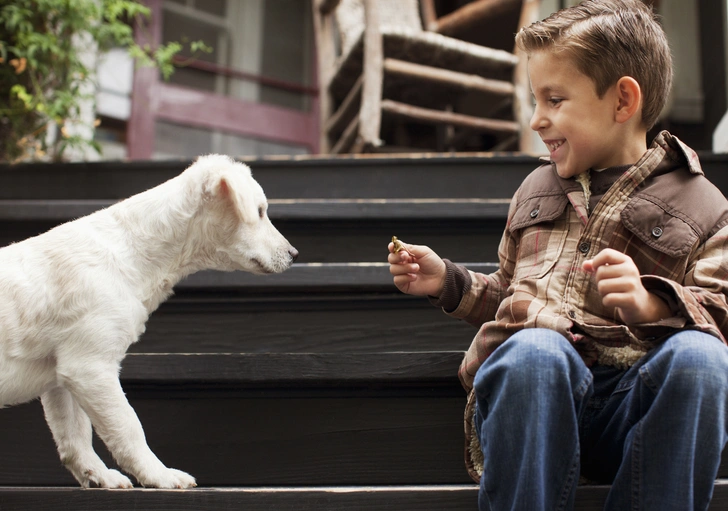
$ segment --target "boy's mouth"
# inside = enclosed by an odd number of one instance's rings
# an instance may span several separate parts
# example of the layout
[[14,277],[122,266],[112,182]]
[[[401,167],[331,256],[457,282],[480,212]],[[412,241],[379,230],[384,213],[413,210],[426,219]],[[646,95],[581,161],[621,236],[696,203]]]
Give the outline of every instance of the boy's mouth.
[[552,153],[558,149],[565,141],[563,140],[556,141],[544,140],[544,142],[547,147]]

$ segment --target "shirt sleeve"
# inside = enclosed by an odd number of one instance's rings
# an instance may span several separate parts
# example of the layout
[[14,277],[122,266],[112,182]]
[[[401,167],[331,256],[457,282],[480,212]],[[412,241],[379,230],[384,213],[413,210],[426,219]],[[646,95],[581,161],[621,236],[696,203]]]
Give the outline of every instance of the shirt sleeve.
[[486,322],[494,320],[499,306],[507,293],[514,270],[517,252],[517,241],[509,230],[510,220],[515,210],[518,192],[516,192],[510,206],[507,223],[498,248],[499,269],[495,272],[488,275],[470,270],[445,259],[447,269],[446,280],[443,292],[439,298],[430,297],[430,302],[434,305],[442,308],[445,313],[455,318],[464,320],[474,326],[479,327]]
[[461,301],[463,296],[469,292],[471,287],[471,277],[467,269],[460,265],[455,264],[448,259],[444,259],[446,266],[446,278],[442,293],[439,297],[428,297],[432,305],[442,308],[446,313],[450,313],[456,309]]

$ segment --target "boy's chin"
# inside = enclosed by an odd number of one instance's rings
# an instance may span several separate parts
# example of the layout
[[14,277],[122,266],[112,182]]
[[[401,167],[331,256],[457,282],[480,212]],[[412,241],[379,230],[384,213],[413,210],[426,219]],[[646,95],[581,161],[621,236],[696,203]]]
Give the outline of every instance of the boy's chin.
[[557,173],[560,177],[564,179],[568,179],[574,177],[582,172],[578,171],[571,167],[563,164],[555,163]]

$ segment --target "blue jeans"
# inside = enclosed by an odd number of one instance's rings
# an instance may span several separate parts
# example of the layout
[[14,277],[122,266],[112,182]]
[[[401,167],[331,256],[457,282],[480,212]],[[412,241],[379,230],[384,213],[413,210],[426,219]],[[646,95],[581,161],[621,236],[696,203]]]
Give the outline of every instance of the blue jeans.
[[476,395],[476,427],[485,460],[479,495],[479,510],[507,510],[548,511],[572,509],[580,474],[601,483],[612,484],[604,509],[678,511],[708,508],[728,432],[728,348],[713,336],[695,331],[679,332],[651,351],[627,371],[604,366],[588,369],[573,346],[562,335],[546,329],[526,329],[513,336],[495,351],[478,370],[473,384]]

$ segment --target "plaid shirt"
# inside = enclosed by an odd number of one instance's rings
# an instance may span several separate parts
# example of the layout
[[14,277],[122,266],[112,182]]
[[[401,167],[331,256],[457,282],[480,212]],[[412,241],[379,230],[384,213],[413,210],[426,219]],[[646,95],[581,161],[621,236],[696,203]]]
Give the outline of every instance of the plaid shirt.
[[[448,273],[445,292],[438,302],[450,315],[480,328],[461,364],[459,376],[466,390],[471,390],[475,373],[487,357],[513,334],[523,328],[547,328],[559,332],[572,342],[588,366],[597,363],[627,368],[652,347],[679,329],[698,329],[724,340],[728,337],[728,257],[728,200],[704,176],[695,152],[667,132],[661,132],[640,160],[614,181],[590,213],[582,186],[573,179],[561,179],[551,164],[541,166],[526,178],[512,199],[507,223],[499,248],[499,270],[487,276],[447,261]],[[604,307],[593,276],[582,269],[582,262],[609,247],[631,256],[640,271],[644,287],[666,300],[674,312],[673,317],[655,323],[627,326],[621,322],[615,309]]]

